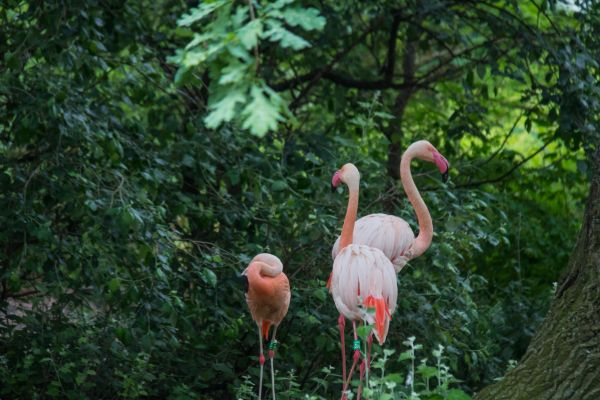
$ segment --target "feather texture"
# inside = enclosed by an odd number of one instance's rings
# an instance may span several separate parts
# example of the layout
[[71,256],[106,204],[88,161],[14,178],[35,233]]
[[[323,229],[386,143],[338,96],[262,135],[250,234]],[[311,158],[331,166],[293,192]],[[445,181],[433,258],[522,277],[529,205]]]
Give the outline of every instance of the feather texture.
[[[354,228],[353,239],[352,243],[366,245],[381,250],[392,263],[396,272],[398,272],[405,266],[409,259],[405,256],[409,251],[415,239],[414,233],[407,222],[401,218],[391,215],[378,213],[365,216],[357,220]],[[339,236],[332,249],[332,258],[335,259],[339,252],[340,242]]]
[[[397,298],[397,285],[395,269],[391,262],[381,250],[364,245],[350,244],[338,253],[334,261],[331,282],[331,291],[336,307],[340,313],[350,320],[363,320],[367,323],[376,325],[375,335],[381,345],[385,342],[391,318],[391,314],[395,311]],[[385,305],[384,312],[381,312],[381,304]],[[375,308],[375,313],[370,312],[369,308]]]
[[266,338],[271,325],[279,325],[287,313],[289,307],[291,296],[289,281],[286,275],[282,272],[283,266],[280,260],[276,256],[266,253],[255,256],[248,266],[241,274],[247,277],[248,285],[248,289],[246,293],[246,300],[252,316]]

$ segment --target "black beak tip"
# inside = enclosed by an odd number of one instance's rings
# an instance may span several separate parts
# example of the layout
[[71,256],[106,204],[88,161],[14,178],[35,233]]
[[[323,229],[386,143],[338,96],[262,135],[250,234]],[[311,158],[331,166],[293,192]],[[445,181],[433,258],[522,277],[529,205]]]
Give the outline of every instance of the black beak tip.
[[447,169],[442,175],[442,179],[443,183],[446,183],[448,181],[449,177],[449,170]]
[[333,194],[336,190],[336,188],[332,183],[331,185],[331,191]]
[[248,292],[249,285],[247,276],[245,275],[240,275],[237,277],[241,284],[242,283],[244,287],[244,292]]

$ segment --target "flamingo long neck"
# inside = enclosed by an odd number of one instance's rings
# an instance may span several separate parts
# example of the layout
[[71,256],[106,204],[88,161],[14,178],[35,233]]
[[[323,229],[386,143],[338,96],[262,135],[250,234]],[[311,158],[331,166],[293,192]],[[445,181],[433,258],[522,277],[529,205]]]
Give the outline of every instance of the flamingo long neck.
[[343,225],[340,242],[340,250],[353,243],[353,233],[356,219],[357,215],[359,195],[359,190],[358,183],[354,184],[348,184],[349,192],[349,197],[347,209]]
[[412,254],[407,255],[411,259],[419,256],[425,252],[431,244],[433,233],[433,226],[431,217],[429,211],[418,190],[413,180],[410,168],[411,161],[417,154],[414,148],[409,148],[404,154],[401,160],[400,171],[401,181],[403,185],[405,192],[415,211],[419,226],[419,233],[414,242],[412,248]]

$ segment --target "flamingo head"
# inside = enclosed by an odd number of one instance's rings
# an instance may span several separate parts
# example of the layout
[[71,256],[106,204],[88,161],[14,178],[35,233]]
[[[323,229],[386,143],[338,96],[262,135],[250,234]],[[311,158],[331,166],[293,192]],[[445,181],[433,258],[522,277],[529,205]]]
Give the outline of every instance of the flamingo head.
[[442,175],[442,179],[445,183],[448,179],[449,163],[447,160],[432,144],[425,140],[420,141],[416,142],[412,145],[410,147],[414,146],[418,147],[418,157],[426,161],[433,163],[437,166],[439,170]]
[[347,163],[334,173],[331,183],[332,190],[334,190],[342,183],[344,183],[350,187],[357,187],[360,179],[360,175],[358,170],[352,163]]

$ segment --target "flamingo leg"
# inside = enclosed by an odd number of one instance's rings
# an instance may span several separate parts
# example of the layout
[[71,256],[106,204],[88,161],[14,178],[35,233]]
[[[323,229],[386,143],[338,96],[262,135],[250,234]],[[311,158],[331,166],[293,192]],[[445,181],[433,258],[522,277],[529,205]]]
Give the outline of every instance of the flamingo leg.
[[350,382],[352,378],[354,370],[355,369],[360,357],[360,341],[359,341],[356,329],[356,323],[357,322],[353,321],[354,340],[353,349],[354,347],[353,363],[350,370],[346,381],[344,385],[343,390],[342,398],[344,398]]
[[368,379],[370,368],[370,357],[373,340],[373,332],[371,331],[369,335],[365,344],[366,355],[366,359],[363,360],[360,366],[360,384],[358,389],[357,400],[361,400],[362,388],[362,380],[366,373],[366,378],[365,383],[368,388]]
[[346,381],[346,365],[345,342],[344,332],[345,328],[345,320],[344,316],[340,313],[338,320],[338,325],[340,334],[340,338],[342,357],[342,375],[343,379],[342,383]]
[[275,325],[271,341],[271,343],[269,346],[269,355],[271,367],[271,381],[273,400],[277,399],[276,398],[275,383],[274,364],[274,361],[276,350],[277,343],[276,338],[277,325]]
[[366,365],[366,361],[363,357],[363,359],[360,365],[359,370],[360,381],[357,393],[357,400],[359,400],[361,399],[362,389],[362,381],[365,374]]
[[259,330],[258,328],[259,334],[260,352],[259,356],[260,370],[258,397],[259,400],[263,399],[262,398],[262,392],[263,374],[263,370],[265,359],[263,353],[263,341],[261,329],[261,324],[259,324]]

